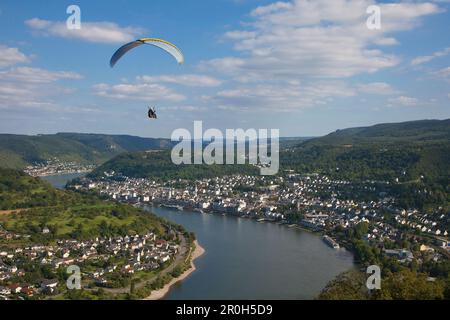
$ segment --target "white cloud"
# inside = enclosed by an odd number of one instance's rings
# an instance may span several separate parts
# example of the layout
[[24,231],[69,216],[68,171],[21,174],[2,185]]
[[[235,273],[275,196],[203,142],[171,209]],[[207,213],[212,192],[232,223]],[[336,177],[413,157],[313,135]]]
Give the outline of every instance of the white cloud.
[[199,70],[207,71],[213,69],[225,74],[235,74],[239,72],[241,67],[245,66],[245,60],[239,58],[231,57],[227,57],[225,58],[221,58],[213,59],[206,61],[202,61],[199,66]]
[[357,88],[359,92],[370,94],[386,95],[390,95],[398,93],[398,91],[393,88],[392,87],[392,86],[384,82],[372,82],[374,83],[361,84],[357,85]]
[[43,69],[38,68],[26,67],[18,67],[4,71],[0,71],[0,80],[16,81],[22,83],[49,83],[57,81],[63,79],[73,79],[77,80],[83,77],[79,74],[74,72],[68,71],[51,71]]
[[229,31],[231,32],[226,32],[224,36],[229,39],[238,40],[247,39],[256,36],[256,34],[255,32],[247,31]]
[[397,65],[401,59],[391,54],[387,53],[375,47],[397,44],[397,40],[390,35],[395,32],[410,29],[418,25],[421,17],[441,12],[436,4],[428,3],[417,3],[381,4],[382,24],[381,30],[369,30],[366,26],[367,15],[366,10],[369,5],[374,4],[372,0],[319,0],[314,1],[298,0],[291,2],[279,2],[266,6],[257,7],[251,14],[254,19],[249,29],[226,32],[225,37],[234,40],[234,49],[242,54],[241,58],[227,57],[204,62],[202,66],[211,67],[245,81],[259,81],[263,79],[288,79],[304,77],[321,78],[343,78],[365,73],[371,73]]
[[265,15],[279,11],[283,9],[291,9],[293,5],[291,3],[278,1],[280,2],[273,3],[269,5],[261,6],[258,7],[251,12],[251,16],[256,16]]
[[411,64],[414,65],[418,65],[426,63],[431,61],[437,58],[447,56],[449,53],[450,55],[450,47],[449,47],[439,51],[435,52],[430,55],[422,56],[417,57],[411,61]]
[[[221,90],[215,94],[203,97],[205,102],[226,109],[236,109],[265,108],[290,111],[296,109],[326,104],[338,98],[352,97],[357,94],[400,95],[398,91],[385,82],[375,82],[350,86],[345,80],[355,76],[369,74],[396,66],[401,62],[400,57],[388,52],[385,47],[400,44],[395,37],[397,32],[413,29],[421,24],[421,18],[442,12],[437,5],[429,2],[421,3],[417,2],[379,3],[382,17],[380,30],[368,30],[366,23],[368,16],[366,9],[370,6],[377,3],[372,0],[295,0],[291,2],[276,2],[272,4],[258,7],[250,13],[251,21],[243,23],[243,27],[226,32],[223,38],[231,42],[236,54],[200,62],[199,69],[205,72],[214,70],[230,78],[227,90]],[[398,102],[412,105],[415,101],[402,96]]]
[[419,102],[420,101],[416,98],[407,96],[400,96],[398,97],[389,99],[389,103],[392,105],[411,106],[417,106]]
[[5,109],[38,108],[52,110],[57,110],[58,106],[51,99],[53,96],[72,93],[74,89],[61,86],[58,83],[59,80],[68,79],[77,80],[83,77],[77,73],[69,71],[53,71],[37,68],[23,67],[19,67],[0,72],[0,108]]
[[204,96],[203,100],[209,104],[218,106],[218,108],[235,110],[266,109],[272,109],[275,111],[291,111],[295,109],[306,108],[326,104],[336,98],[352,97],[356,94],[355,90],[340,82],[322,82],[307,85],[295,84],[258,84],[254,86],[240,86],[234,89],[222,90],[211,96]]
[[21,63],[26,63],[30,62],[30,58],[28,57],[17,48],[12,48],[0,45],[0,68],[3,68],[12,66]]
[[132,27],[122,27],[110,22],[81,22],[81,29],[68,29],[65,22],[43,20],[38,18],[34,18],[26,21],[25,24],[38,34],[49,36],[55,36],[63,38],[76,39],[89,42],[104,43],[122,43],[136,39],[137,35],[141,33],[143,29]]
[[185,100],[184,96],[175,92],[169,88],[158,84],[148,83],[124,83],[113,85],[103,84],[98,84],[93,87],[95,94],[98,96],[107,98],[136,101],[136,100],[153,102],[158,101],[162,101],[177,102]]
[[202,112],[207,111],[207,107],[201,106],[183,105],[181,106],[171,106],[165,107],[162,109],[166,110],[177,111],[198,112]]
[[213,77],[208,76],[204,75],[192,74],[185,74],[183,75],[170,75],[148,76],[146,75],[137,77],[137,82],[152,83],[160,82],[165,83],[170,83],[184,86],[195,87],[216,87],[221,85],[222,81]]
[[379,38],[374,40],[374,43],[377,45],[381,46],[385,46],[398,45],[399,43],[395,38],[389,37],[385,37],[383,38]]
[[432,73],[432,75],[433,75],[440,78],[446,79],[450,78],[450,67],[446,67],[446,68],[441,69]]

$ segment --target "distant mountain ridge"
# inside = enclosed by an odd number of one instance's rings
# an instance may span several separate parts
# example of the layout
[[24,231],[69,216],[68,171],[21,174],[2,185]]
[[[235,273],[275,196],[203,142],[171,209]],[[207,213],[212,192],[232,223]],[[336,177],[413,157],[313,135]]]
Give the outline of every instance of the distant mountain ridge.
[[[280,141],[280,173],[288,169],[292,169],[300,173],[311,173],[316,172],[339,178],[354,180],[374,180],[406,182],[422,180],[428,184],[435,183],[445,187],[450,178],[450,120],[424,120],[399,123],[383,124],[367,127],[354,128],[339,130],[322,137],[306,139],[299,138],[287,139],[288,143]],[[173,178],[179,175],[194,177],[208,177],[212,174],[219,174],[232,173],[232,171],[217,170],[217,167],[201,166],[201,170],[182,166],[175,166],[170,164],[170,155],[166,153],[150,156],[144,153],[136,152],[128,152],[113,158],[94,171],[94,175],[101,175],[106,171],[113,171],[135,177],[168,177]],[[246,168],[242,167],[238,172],[251,173]],[[191,169],[199,174],[192,174]]]
[[[400,181],[415,181],[422,176],[430,182],[437,182],[441,185],[446,185],[450,176],[450,120],[423,120],[398,123],[389,123],[339,130],[322,137],[312,138],[280,138],[280,151],[281,170],[293,169],[299,172],[318,172],[347,179],[376,179],[392,181],[398,177]],[[54,157],[63,160],[100,164],[108,162],[95,173],[107,169],[138,176],[154,175],[159,163],[169,172],[169,176],[174,176],[181,169],[167,164],[167,159],[149,159],[140,152],[150,150],[169,150],[175,143],[167,139],[144,138],[125,135],[60,133],[52,135],[26,136],[0,134],[0,167],[22,168],[28,164],[45,160]],[[212,174],[218,168],[202,168],[206,175]],[[165,175],[162,171],[157,175]]]
[[377,124],[372,126],[351,128],[338,130],[322,137],[310,139],[306,143],[316,144],[318,143],[325,144],[333,144],[340,143],[340,144],[356,142],[360,143],[367,142],[404,142],[413,141],[417,142],[436,141],[450,141],[450,119],[444,120],[422,120],[394,123],[389,123]]
[[99,164],[104,162],[123,152],[162,149],[170,148],[172,143],[169,139],[157,138],[146,138],[124,135],[88,134],[82,133],[59,133],[55,134],[50,134],[31,136],[26,135],[0,134],[0,167],[21,169],[28,165],[38,162],[42,162],[52,158],[57,158],[64,161],[75,161],[82,164],[88,163]]

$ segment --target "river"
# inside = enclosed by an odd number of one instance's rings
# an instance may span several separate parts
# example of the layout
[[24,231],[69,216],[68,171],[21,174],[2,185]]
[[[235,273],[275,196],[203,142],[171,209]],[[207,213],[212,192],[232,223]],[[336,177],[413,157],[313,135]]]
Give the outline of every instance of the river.
[[[304,231],[272,223],[261,223],[248,219],[212,214],[203,214],[196,212],[175,210],[149,206],[145,208],[157,215],[182,225],[188,230],[195,233],[200,244],[207,252],[195,261],[197,270],[185,280],[173,286],[165,299],[183,300],[188,299],[312,299],[338,274],[354,267],[352,254],[344,249],[335,250],[324,243],[320,236]],[[45,177],[48,182],[63,185],[60,177],[56,179]],[[72,177],[66,177],[66,181]]]
[[88,173],[67,173],[69,174],[64,174],[54,175],[44,176],[40,177],[41,179],[46,181],[53,185],[55,188],[62,189],[64,188],[67,182],[76,178],[85,176]]

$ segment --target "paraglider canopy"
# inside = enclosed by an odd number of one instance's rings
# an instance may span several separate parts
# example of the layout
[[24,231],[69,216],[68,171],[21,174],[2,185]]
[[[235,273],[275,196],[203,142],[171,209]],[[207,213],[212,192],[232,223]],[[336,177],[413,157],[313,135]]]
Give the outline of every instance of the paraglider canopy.
[[110,66],[113,67],[121,57],[134,48],[135,48],[144,44],[152,45],[158,47],[162,49],[174,57],[179,64],[184,63],[184,58],[182,53],[180,49],[179,49],[173,44],[169,42],[162,39],[154,38],[142,38],[135,41],[126,44],[119,48],[110,59]]

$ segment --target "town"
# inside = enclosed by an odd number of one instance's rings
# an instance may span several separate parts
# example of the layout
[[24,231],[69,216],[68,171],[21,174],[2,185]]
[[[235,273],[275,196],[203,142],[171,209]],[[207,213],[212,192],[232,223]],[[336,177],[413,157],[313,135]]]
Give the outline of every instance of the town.
[[[334,237],[336,230],[350,229],[361,223],[366,223],[368,227],[363,239],[368,245],[381,248],[384,255],[394,257],[401,263],[426,260],[441,261],[450,257],[450,245],[444,212],[437,211],[433,214],[423,213],[416,209],[405,210],[397,205],[395,198],[379,187],[390,183],[379,181],[367,181],[363,183],[354,183],[342,180],[333,180],[325,176],[317,174],[301,175],[290,171],[281,176],[274,177],[237,175],[190,181],[178,179],[163,182],[140,178],[128,178],[114,172],[105,172],[103,178],[95,179],[84,178],[70,187],[79,190],[94,190],[102,195],[115,200],[140,205],[164,206],[178,210],[189,209],[203,214],[212,213],[254,219],[260,223],[271,222],[285,225],[292,228],[300,228],[324,234],[324,241],[334,248],[339,248],[338,240]],[[360,200],[368,194],[376,196],[376,200]],[[402,243],[405,239],[409,240],[407,249]]]
[[[36,298],[43,299],[60,294],[67,290],[64,275],[68,267],[73,265],[79,266],[82,274],[82,288],[89,290],[97,287],[108,288],[118,288],[124,285],[131,275],[138,273],[143,274],[164,269],[178,256],[182,255],[183,248],[174,241],[168,241],[158,238],[153,232],[141,235],[130,235],[111,237],[98,237],[94,239],[85,241],[68,239],[56,241],[55,245],[45,245],[33,244],[28,246],[6,247],[0,247],[0,300]],[[0,239],[28,239],[28,235],[15,234],[0,227]],[[33,265],[37,265],[44,270],[44,278],[36,278],[33,272]],[[50,232],[46,227],[42,229],[43,234]]]
[[95,165],[91,164],[84,165],[71,161],[64,161],[54,158],[43,162],[28,166],[23,171],[30,175],[35,177],[40,176],[57,175],[61,174],[82,173],[88,172],[95,168]]

